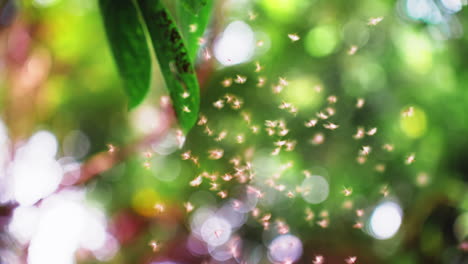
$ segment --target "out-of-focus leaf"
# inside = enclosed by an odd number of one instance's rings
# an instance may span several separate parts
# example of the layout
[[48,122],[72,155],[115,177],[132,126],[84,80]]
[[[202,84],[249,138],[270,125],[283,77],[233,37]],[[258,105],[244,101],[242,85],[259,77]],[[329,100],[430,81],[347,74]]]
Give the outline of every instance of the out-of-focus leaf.
[[117,1],[109,0],[99,0],[100,7],[105,29],[114,58],[121,76],[125,84],[125,91],[129,98],[129,109],[137,106],[144,98],[149,90],[151,67],[151,59],[149,50],[142,23],[139,18],[138,11],[136,7],[132,1],[122,0]]
[[[214,2],[213,0],[195,1],[197,0],[180,0],[186,4],[179,5],[178,11],[178,15],[180,23],[181,32],[185,40],[190,58],[195,61],[199,47],[199,39],[202,37],[209,22],[211,12],[213,8]],[[193,9],[187,7],[187,2],[204,2],[204,4],[199,8],[197,12],[193,12]]]
[[198,116],[200,99],[198,81],[190,58],[187,49],[174,21],[165,7],[160,0],[137,0],[143,17],[146,23],[159,64],[172,100],[173,105],[182,129],[187,132],[192,128],[196,121]]

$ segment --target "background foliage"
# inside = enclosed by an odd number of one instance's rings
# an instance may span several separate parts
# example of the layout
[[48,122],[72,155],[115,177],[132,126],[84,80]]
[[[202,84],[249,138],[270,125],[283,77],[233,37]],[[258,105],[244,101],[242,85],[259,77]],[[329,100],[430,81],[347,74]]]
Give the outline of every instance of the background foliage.
[[[315,205],[308,204],[298,195],[294,199],[272,193],[272,200],[261,204],[262,210],[288,223],[292,233],[300,237],[305,249],[300,263],[311,263],[316,254],[324,255],[328,263],[343,263],[348,256],[358,256],[358,263],[468,263],[465,250],[460,249],[468,235],[468,167],[464,158],[468,152],[468,75],[466,62],[468,38],[464,32],[468,27],[466,9],[448,9],[445,1],[419,1],[428,5],[415,8],[413,1],[271,0],[243,1],[215,1],[210,21],[202,41],[191,36],[186,26],[179,29],[188,41],[201,43],[195,64],[200,85],[200,112],[208,118],[208,127],[214,131],[214,136],[207,135],[206,126],[197,126],[187,135],[182,149],[177,148],[176,124],[164,114],[166,105],[160,100],[167,92],[160,66],[153,61],[150,91],[141,105],[129,112],[124,86],[113,61],[96,0],[38,0],[14,2],[2,1],[1,25],[0,110],[12,144],[17,145],[38,130],[49,130],[55,135],[61,147],[71,131],[82,131],[91,145],[84,156],[74,158],[85,168],[93,159],[110,167],[64,188],[81,188],[86,190],[87,201],[98,206],[105,212],[110,229],[121,247],[107,263],[159,263],[164,260],[185,263],[199,263],[209,257],[191,255],[181,246],[190,234],[190,216],[182,205],[190,200],[196,207],[221,205],[224,200],[213,192],[207,180],[198,188],[188,184],[202,172],[223,174],[232,170],[229,158],[254,150],[253,165],[259,175],[271,176],[290,160],[294,165],[281,176],[281,183],[292,190],[304,180],[303,169],[324,176],[330,184],[330,194],[325,202]],[[396,201],[403,210],[403,222],[397,234],[389,240],[378,240],[371,236],[365,219],[363,229],[352,228],[356,221],[355,209],[364,208],[367,218],[378,203],[386,200]],[[215,50],[216,40],[230,23],[239,20],[247,24],[254,34],[253,54],[242,63],[234,65],[218,57]],[[298,141],[295,150],[271,157],[278,136],[270,137],[265,130],[265,120],[285,120],[290,131],[288,138]],[[4,256],[12,252],[24,259],[27,246],[16,243],[8,232],[8,224],[18,203],[2,201],[2,243]],[[332,121],[340,126],[334,132],[323,128],[323,122],[310,129],[303,124],[329,105],[327,98],[331,95],[338,97]],[[261,245],[266,240],[261,224],[251,218],[239,232],[242,237]],[[212,104],[229,93],[242,100],[241,110],[232,109],[228,103],[220,110]],[[188,15],[180,6],[168,0],[167,5],[180,27]],[[375,136],[354,141],[353,136],[359,126],[379,129]],[[364,165],[357,162],[359,150],[365,145],[372,145],[372,152]],[[76,253],[79,263],[101,263],[88,253]],[[208,151],[216,148],[225,150],[221,160],[210,160]],[[109,143],[118,150],[112,161],[96,159],[109,152]],[[200,166],[180,158],[188,150],[199,158]],[[291,114],[277,106],[287,101],[298,108],[297,114]],[[323,229],[317,223],[325,209],[329,215],[330,225]],[[318,145],[308,143],[317,132],[325,134],[325,143]],[[281,81],[284,77],[288,83],[280,94],[273,93],[271,89]],[[304,220],[305,207],[315,212],[315,221]],[[222,183],[224,189],[235,194],[238,183]],[[148,243],[154,240],[162,243],[162,249],[154,253]],[[219,142],[213,139],[223,130],[228,131],[227,138]],[[376,26],[368,25],[369,18],[384,17]],[[395,145],[391,153],[381,149],[386,142]],[[155,213],[154,204],[164,204],[164,213]],[[415,163],[406,166],[405,161],[414,152]],[[360,110],[355,105],[359,97],[366,100]],[[354,190],[349,197],[343,196],[343,187]],[[224,88],[223,81],[227,78],[234,80],[231,86]],[[410,107],[414,110],[409,118],[401,114]],[[265,86],[258,87],[258,77],[266,78]],[[347,200],[353,203],[353,209],[342,208]],[[287,34],[297,34],[299,41],[291,41]],[[250,115],[251,123],[247,125],[242,112]],[[375,171],[378,164],[385,164],[384,172]],[[247,78],[245,83],[235,83],[238,76]],[[358,49],[354,55],[347,54],[353,45]],[[66,156],[64,149],[59,147],[58,157]],[[260,133],[252,133],[251,126],[258,126]],[[147,137],[156,131],[162,131],[156,138]],[[265,252],[260,263],[269,263]],[[264,69],[255,72],[257,61]],[[239,144],[238,135],[244,136],[244,142]],[[385,197],[381,190],[389,190]]]

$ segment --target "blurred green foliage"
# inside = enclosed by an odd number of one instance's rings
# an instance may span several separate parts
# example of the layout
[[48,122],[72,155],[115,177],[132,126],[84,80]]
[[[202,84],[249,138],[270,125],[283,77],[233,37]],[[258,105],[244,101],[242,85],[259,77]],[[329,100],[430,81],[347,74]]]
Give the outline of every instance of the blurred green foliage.
[[[191,187],[188,183],[203,171],[225,173],[232,169],[228,159],[253,147],[260,171],[268,177],[282,164],[291,161],[295,164],[282,175],[280,182],[291,188],[302,183],[304,169],[324,176],[330,183],[330,195],[326,201],[317,205],[309,205],[299,196],[293,199],[275,198],[274,202],[261,204],[262,209],[287,222],[293,233],[299,234],[305,246],[303,263],[310,263],[314,254],[359,255],[358,263],[468,263],[457,246],[467,236],[468,168],[465,158],[468,151],[468,69],[466,60],[468,52],[468,35],[464,34],[457,38],[441,38],[437,25],[418,23],[405,16],[400,2],[363,0],[357,1],[289,0],[220,1],[215,2],[215,12],[207,34],[208,46],[229,22],[241,19],[250,25],[260,40],[265,41],[250,62],[224,68],[213,59],[206,61],[199,54],[198,69],[213,67],[209,74],[198,74],[202,81],[200,111],[208,117],[208,124],[216,135],[223,130],[229,131],[225,141],[216,142],[199,126],[189,133],[183,148],[166,155],[156,153],[149,159],[139,152],[87,183],[91,199],[102,202],[111,217],[128,208],[147,219],[149,227],[130,244],[123,246],[111,263],[136,263],[151,254],[147,244],[154,237],[168,242],[188,232],[188,217],[183,216],[175,230],[167,229],[146,212],[158,201],[180,212],[195,192],[211,188],[206,181],[198,188]],[[52,57],[52,69],[44,85],[46,111],[39,113],[36,123],[54,132],[61,140],[70,130],[79,129],[89,137],[92,148],[88,157],[105,150],[108,143],[123,147],[141,136],[135,125],[140,109],[158,106],[160,96],[164,94],[162,77],[157,75],[150,93],[141,107],[128,114],[120,80],[112,61],[96,3],[90,0],[55,0],[44,6],[28,1],[22,1],[20,19],[34,28],[34,50],[45,49]],[[389,197],[399,202],[404,212],[403,226],[393,239],[379,241],[367,234],[366,227],[362,230],[351,228],[356,219],[354,211],[343,209],[343,204],[347,199],[370,214],[376,204],[383,199],[382,190],[387,185]],[[265,132],[265,120],[285,120],[290,131],[288,137],[297,140],[298,144],[293,152],[283,152],[278,156],[270,156],[276,136],[270,138]],[[320,122],[315,128],[304,128],[304,122],[326,107],[328,95],[337,95],[336,112],[332,119],[340,127],[334,131],[325,130]],[[322,210],[328,210],[331,225],[325,229],[303,219],[306,206],[318,216]],[[242,110],[233,110],[226,106],[220,111],[212,104],[227,93],[243,98]],[[262,226],[250,219],[242,235],[261,243]],[[359,141],[352,138],[359,126],[378,129],[377,135]],[[364,144],[374,147],[369,159],[365,164],[357,164],[358,152]],[[220,85],[226,77],[236,79],[236,75],[246,76],[247,82],[226,88]],[[257,125],[261,132],[254,135],[240,115],[243,111],[252,115],[251,125]],[[271,90],[281,76],[290,82],[279,95],[273,94]],[[198,156],[201,166],[181,160],[181,154],[188,150]],[[294,115],[278,108],[283,100],[298,106],[299,112]],[[217,147],[224,149],[224,159],[209,160],[207,151]],[[454,15],[462,28],[468,29],[468,14],[465,9]],[[317,131],[325,134],[325,143],[315,146],[308,142]],[[367,26],[370,17],[385,17],[377,26]],[[414,107],[413,116],[405,118],[401,113],[410,106]],[[387,143],[394,144],[394,152],[384,152],[381,147]],[[409,166],[404,163],[410,153],[415,153],[415,162]],[[355,107],[357,98],[365,98],[365,105],[361,110]],[[258,76],[266,77],[267,83],[262,87],[257,87]],[[346,198],[342,192],[344,187],[352,187],[353,194]],[[292,42],[287,35],[293,33],[300,35],[300,41]],[[233,191],[238,183],[223,184],[223,189]],[[235,135],[245,135],[245,143],[237,144]],[[265,68],[259,73],[255,72],[255,60]],[[380,173],[375,170],[377,164],[385,164],[385,171]],[[352,44],[357,46],[355,55],[347,55]],[[417,183],[425,173],[428,184]],[[249,10],[256,14],[256,20],[249,20]],[[217,204],[223,200],[213,192]],[[324,89],[319,93],[313,88],[318,85]],[[142,165],[147,161],[151,164],[149,170]],[[145,120],[156,124],[158,120]]]

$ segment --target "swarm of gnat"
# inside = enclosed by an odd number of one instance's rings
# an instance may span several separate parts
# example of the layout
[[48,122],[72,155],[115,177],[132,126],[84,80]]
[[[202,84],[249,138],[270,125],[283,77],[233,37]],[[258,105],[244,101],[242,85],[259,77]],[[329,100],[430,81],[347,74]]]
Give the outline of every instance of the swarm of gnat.
[[[215,142],[227,141],[242,144],[238,147],[248,150],[229,157],[222,147],[210,147],[205,150],[205,158],[213,160],[227,159],[230,165],[228,170],[215,172],[198,171],[196,176],[189,181],[189,186],[198,187],[205,181],[207,188],[222,199],[227,199],[235,193],[229,187],[237,183],[245,186],[247,194],[254,195],[259,199],[263,199],[267,192],[262,188],[269,188],[293,200],[296,196],[306,195],[312,190],[298,185],[291,188],[283,182],[281,178],[285,171],[293,167],[293,163],[289,162],[282,164],[266,178],[256,179],[252,164],[255,148],[247,146],[252,134],[265,133],[270,139],[271,155],[282,155],[282,152],[295,151],[296,146],[301,146],[301,142],[289,137],[291,133],[285,120],[275,117],[262,121],[264,125],[255,125],[255,116],[243,109],[235,112],[243,126],[238,130],[230,130],[208,122],[208,118],[201,113],[196,124]],[[325,143],[325,134],[332,133],[341,126],[330,120],[340,113],[338,96],[330,95],[326,97],[326,106],[314,113],[310,113],[309,119],[301,121],[311,134],[309,135],[311,144],[316,146]],[[251,211],[251,215],[267,230],[272,227],[280,234],[287,234],[291,229],[284,220],[276,219],[273,226],[271,213],[257,207]],[[225,111],[230,107],[235,110],[240,110],[243,106],[243,99],[233,93],[228,93],[211,103],[214,108]],[[316,215],[310,208],[306,207],[304,211],[303,219],[311,224],[326,228],[330,226],[329,212],[325,210]],[[359,126],[352,136],[356,140],[377,135],[377,127],[366,128]],[[345,197],[342,207],[351,211],[354,207],[354,202],[351,196],[353,192],[352,187],[343,187],[342,193]],[[357,161],[361,164],[372,158],[371,154],[372,148],[369,143],[358,150]],[[231,87],[233,83],[242,84],[247,83],[247,76],[237,75],[235,77],[227,78],[221,81],[221,85],[226,88]],[[272,83],[273,93],[279,94],[290,84],[285,77],[279,77],[277,83]],[[191,150],[185,150],[181,155],[182,160],[192,161],[199,169],[200,161]],[[363,209],[356,209],[356,221],[352,224],[352,228],[360,229],[364,227]],[[298,110],[292,102],[282,101],[278,108],[295,114]],[[232,207],[237,210],[243,206],[243,202],[232,196]],[[267,83],[266,77],[256,76],[258,80],[255,86],[262,87]],[[364,98],[357,98],[355,106],[358,110],[364,107],[365,102]],[[411,164],[416,160],[413,152],[405,158],[405,164]],[[379,172],[384,172],[385,164],[376,162],[373,168]],[[394,144],[387,143],[382,146],[384,151],[389,152],[394,150]],[[189,202],[185,202],[184,206],[186,213],[190,213],[195,207]],[[263,71],[263,66],[258,61],[253,64],[256,73]],[[414,111],[413,106],[402,112],[404,117],[413,115]],[[345,259],[346,264],[354,264],[358,260],[354,255]],[[369,20],[369,25],[376,26],[383,18],[379,17]],[[317,255],[313,261],[314,264],[325,263],[323,256]],[[379,191],[386,197],[389,193],[388,185],[384,185]],[[300,39],[297,34],[289,34],[288,37],[294,42]],[[317,85],[313,87],[315,92],[320,93],[324,90],[322,86]],[[357,46],[352,46],[349,51],[350,56],[358,50]],[[312,173],[307,170],[303,170],[305,178],[311,177]],[[155,205],[155,210],[164,211],[162,203],[159,208]],[[116,147],[109,147],[109,152],[116,152]],[[260,41],[256,44],[260,47],[264,43]],[[151,158],[151,154],[145,155],[147,159]],[[236,251],[232,254],[241,254]],[[189,95],[184,93],[182,97]]]
[[309,208],[307,207],[305,210],[305,220],[308,222],[312,221],[314,219],[314,215],[313,211]]
[[278,94],[282,92],[283,88],[288,85],[288,81],[284,78],[280,77],[278,83],[278,84],[273,85],[273,86],[272,90],[274,94]]
[[356,45],[352,45],[349,49],[348,51],[348,55],[353,55],[357,52],[358,48]]
[[258,61],[257,63],[256,61],[255,66],[255,72],[260,72],[263,68]]
[[381,17],[375,17],[375,18],[373,17],[369,18],[368,25],[373,26],[374,26],[381,22],[384,18],[380,16]]
[[165,206],[163,204],[159,203],[158,203],[154,205],[154,208],[157,213],[163,213],[165,210]]
[[226,138],[226,137],[228,133],[226,130],[222,130],[224,131],[221,131],[215,139],[215,141],[218,141],[219,142]]
[[388,144],[384,144],[382,148],[387,151],[390,152],[391,152],[395,149],[394,148],[393,144],[390,144],[386,143]]
[[258,87],[262,87],[264,86],[266,82],[266,78],[264,77],[258,77],[258,81],[256,86]]
[[356,108],[357,108],[359,109],[363,107],[365,103],[365,100],[363,98],[359,98],[357,99]]
[[279,77],[279,85],[284,86],[288,86],[289,83],[288,82],[286,79],[287,78]]
[[289,227],[284,221],[280,220],[276,220],[276,224],[277,232],[280,234],[285,234],[289,233]]
[[252,21],[256,19],[257,15],[256,13],[250,10],[248,13],[249,20]]
[[362,146],[362,148],[359,153],[360,155],[365,156],[369,155],[371,151],[372,150],[370,146]]
[[160,243],[154,240],[151,240],[148,244],[151,248],[153,252],[155,252],[159,251],[161,246]]
[[235,83],[239,84],[243,84],[247,81],[247,77],[240,75],[236,75],[236,78],[234,80]]
[[325,139],[325,138],[324,134],[319,132],[320,133],[317,133],[312,137],[311,142],[313,145],[319,145],[323,143],[324,143]]
[[299,40],[300,40],[300,38],[297,34],[293,33],[294,34],[288,34],[288,38],[293,42],[295,42]]
[[223,87],[227,87],[226,88],[231,86],[232,84],[232,78],[225,78],[221,83]]
[[346,264],[352,264],[356,263],[357,257],[355,256],[351,256],[345,259]]
[[305,126],[309,128],[311,127],[315,127],[318,122],[318,120],[316,119],[311,119],[305,122]]
[[219,149],[213,149],[208,151],[209,155],[209,159],[216,160],[217,160],[223,157],[224,151],[225,150],[221,149],[217,148]]
[[415,160],[415,154],[413,153],[409,155],[408,155],[405,160],[405,164],[409,165],[413,163]]
[[215,101],[213,104],[214,107],[218,109],[222,109],[224,106],[224,100],[222,99],[218,99],[220,100]]
[[358,229],[362,229],[364,225],[363,222],[359,221],[357,221],[353,226],[353,228]]
[[345,196],[349,196],[351,195],[353,191],[352,188],[348,187],[349,188],[344,187],[342,192],[344,195]]
[[413,116],[414,112],[414,107],[411,106],[407,108],[402,111],[402,116],[405,117],[409,117]]
[[191,213],[189,212],[193,211],[194,207],[190,202],[186,202],[185,204],[184,202],[184,206],[187,213]]
[[324,127],[325,128],[330,130],[334,130],[340,127],[339,126],[339,125],[329,122],[328,123],[323,125]]
[[353,138],[356,139],[360,139],[364,138],[365,134],[365,132],[364,128],[360,127],[358,127],[357,130],[356,134],[353,135]]
[[315,264],[322,264],[326,263],[324,261],[324,257],[321,255],[316,255],[313,260],[312,263]]

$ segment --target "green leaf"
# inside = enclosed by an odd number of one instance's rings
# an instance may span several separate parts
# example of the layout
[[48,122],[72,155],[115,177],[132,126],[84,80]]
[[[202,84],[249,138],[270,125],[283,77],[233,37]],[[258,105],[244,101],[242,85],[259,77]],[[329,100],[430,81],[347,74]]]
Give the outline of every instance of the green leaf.
[[151,74],[151,59],[149,50],[142,23],[139,18],[138,10],[132,1],[128,0],[100,0],[99,3],[105,29],[112,52],[120,74],[124,82],[124,89],[129,98],[129,109],[133,108],[139,104],[145,97],[149,89]]
[[207,5],[207,2],[211,0],[181,0],[183,6],[193,13],[197,14],[200,10],[202,8]]
[[138,0],[139,7],[151,38],[153,46],[155,52],[168,89],[181,127],[186,134],[193,126],[198,117],[200,99],[199,94],[199,87],[196,75],[188,53],[187,49],[174,21],[165,7],[160,0]]
[[[199,39],[202,37],[209,22],[210,17],[212,9],[213,9],[214,1],[212,0],[196,1],[198,0],[179,0],[186,4],[179,5],[178,12],[179,21],[182,34],[187,45],[189,55],[193,62],[196,60],[197,54],[199,47]],[[188,5],[187,2],[204,2],[204,4],[199,7],[195,13],[193,8],[187,8]],[[196,28],[192,33],[190,29],[192,25]]]

